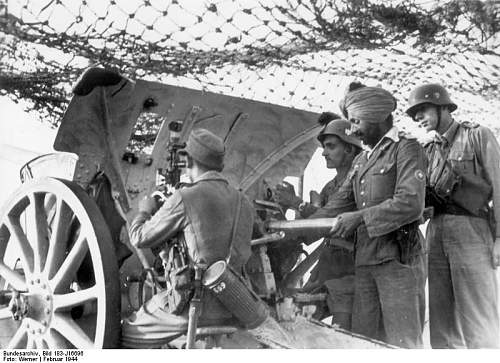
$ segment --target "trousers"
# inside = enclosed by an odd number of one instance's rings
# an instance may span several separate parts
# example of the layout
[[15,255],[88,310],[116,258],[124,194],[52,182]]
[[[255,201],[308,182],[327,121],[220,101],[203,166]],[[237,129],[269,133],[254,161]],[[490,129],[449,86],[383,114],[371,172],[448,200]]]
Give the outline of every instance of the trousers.
[[384,341],[390,344],[406,348],[422,348],[423,317],[425,309],[424,288],[425,288],[424,261],[423,257],[417,259],[411,266],[402,264],[395,259],[381,264],[356,267],[355,276],[355,284],[353,314],[352,319],[352,330],[356,333],[362,334],[368,337]]
[[498,288],[496,276],[491,260],[491,252],[493,245],[493,238],[488,224],[485,219],[468,216],[443,214],[435,217],[429,223],[426,236],[430,248],[429,257],[429,316],[431,344],[433,348],[498,348],[500,343],[498,305]]

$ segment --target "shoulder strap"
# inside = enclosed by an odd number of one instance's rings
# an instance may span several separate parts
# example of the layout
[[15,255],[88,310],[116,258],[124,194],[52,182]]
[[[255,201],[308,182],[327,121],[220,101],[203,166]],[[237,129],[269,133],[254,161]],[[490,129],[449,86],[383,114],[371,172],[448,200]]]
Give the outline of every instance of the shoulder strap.
[[236,206],[235,214],[235,218],[233,221],[231,236],[229,243],[229,250],[228,255],[226,259],[228,266],[231,259],[231,258],[236,251],[234,251],[233,242],[236,236],[237,227],[240,217],[241,208],[242,200],[243,196],[241,192],[238,191],[238,198]]

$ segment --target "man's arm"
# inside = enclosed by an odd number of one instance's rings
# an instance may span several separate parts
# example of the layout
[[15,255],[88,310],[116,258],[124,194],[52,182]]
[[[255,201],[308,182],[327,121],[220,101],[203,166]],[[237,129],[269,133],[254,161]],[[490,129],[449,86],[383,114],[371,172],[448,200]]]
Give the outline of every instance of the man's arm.
[[347,212],[354,211],[357,209],[355,201],[354,196],[352,181],[346,179],[343,184],[338,191],[330,196],[326,205],[322,207],[317,209],[314,213],[309,216],[308,219],[325,218],[332,218],[336,217],[340,214]]
[[475,149],[479,151],[477,154],[480,161],[485,172],[485,176],[492,187],[492,192],[493,210],[496,223],[496,230],[494,231],[495,241],[493,252],[493,266],[500,266],[500,147],[494,135],[490,129],[485,127],[479,127],[476,129],[471,130]]
[[138,248],[151,248],[168,240],[173,237],[181,230],[185,227],[185,211],[181,196],[179,192],[175,192],[172,196],[167,199],[163,205],[152,217],[148,211],[140,211],[131,223],[129,232],[131,243]]

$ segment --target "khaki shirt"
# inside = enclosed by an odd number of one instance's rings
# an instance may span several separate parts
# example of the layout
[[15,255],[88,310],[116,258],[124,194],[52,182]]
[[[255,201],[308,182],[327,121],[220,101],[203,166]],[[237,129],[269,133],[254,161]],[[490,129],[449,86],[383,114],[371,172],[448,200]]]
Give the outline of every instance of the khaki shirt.
[[[339,180],[337,176],[336,176],[326,184],[323,188],[320,193],[320,205],[316,206],[311,203],[307,203],[303,209],[300,213],[301,217],[314,219],[315,218],[326,218],[330,217],[328,209],[324,209],[328,202],[331,197],[338,192],[343,183],[346,179]],[[351,211],[356,209],[351,206],[344,211]]]
[[[239,192],[228,184],[227,180],[219,173],[211,171],[204,174],[187,187],[175,191],[152,217],[145,213],[139,213],[130,226],[131,243],[140,248],[156,247],[165,243],[174,237],[183,237],[186,243],[193,262],[210,264],[220,259],[226,259],[229,250],[229,246]],[[236,232],[235,244],[233,248],[238,250],[238,254],[245,261],[234,261],[243,265],[250,256],[250,243],[253,225],[253,210],[247,198],[243,195],[240,215]]]
[[[486,209],[488,202],[492,202],[492,204],[495,220],[498,220],[500,213],[500,148],[499,143],[490,129],[481,125],[467,122],[461,123],[452,120],[452,123],[446,132],[441,136],[437,135],[433,141],[444,153],[448,153],[448,158],[454,171],[462,177],[462,181],[453,192],[452,199],[461,199],[462,203],[467,201],[467,198],[482,198],[486,200],[484,207]],[[496,237],[500,237],[500,226],[498,223],[494,232]]]
[[325,207],[330,209],[332,213],[345,208],[347,204],[354,204],[357,209],[363,211],[363,221],[357,230],[355,247],[356,251],[355,260],[356,266],[379,264],[399,257],[399,249],[393,232],[405,225],[420,219],[423,213],[425,198],[425,172],[426,161],[423,147],[414,139],[410,138],[393,127],[370,152],[364,151],[356,158],[346,180],[335,197],[331,199]]
[[[130,226],[131,243],[140,248],[162,246],[174,237],[182,239],[186,242],[189,256],[196,263],[202,263],[209,265],[219,260],[224,260],[228,258],[230,249],[230,244],[239,196],[242,197],[239,219],[235,229],[235,238],[232,242],[232,252],[229,264],[238,272],[242,272],[243,267],[249,259],[251,252],[250,242],[253,228],[253,209],[247,198],[229,184],[222,175],[214,171],[209,171],[187,186],[175,191],[152,217],[146,213],[139,213]],[[202,318],[212,319],[227,318],[231,317],[231,313],[223,306],[211,291],[205,291],[203,299]]]
[[[317,206],[311,203],[306,203],[305,207],[300,212],[300,217],[309,219],[330,218],[335,218],[338,214],[357,210],[356,209],[356,204],[345,199],[341,204],[340,199],[345,198],[336,196],[336,194],[340,192],[345,179],[339,180],[336,176],[324,186],[320,193],[320,206]],[[352,236],[351,237],[344,239],[336,237],[325,238],[324,241],[328,243],[333,248],[336,244],[336,248],[343,248],[339,247],[346,244],[354,244],[354,240]],[[305,243],[309,244],[316,241],[323,236],[321,233],[310,232]],[[336,207],[332,208],[328,203],[333,197],[337,202]],[[335,243],[334,241],[337,241],[341,243]]]

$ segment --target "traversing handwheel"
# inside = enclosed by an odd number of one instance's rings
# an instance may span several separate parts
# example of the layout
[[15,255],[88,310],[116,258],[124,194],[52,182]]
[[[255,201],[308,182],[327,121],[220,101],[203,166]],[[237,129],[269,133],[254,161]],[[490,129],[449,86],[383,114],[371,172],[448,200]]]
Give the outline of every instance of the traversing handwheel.
[[6,296],[18,296],[17,300],[11,299],[10,304],[0,305],[0,348],[77,348],[81,349],[115,347],[118,342],[120,331],[120,298],[118,268],[109,231],[97,206],[81,187],[72,182],[51,178],[42,178],[23,185],[3,208],[0,221],[0,291]]

